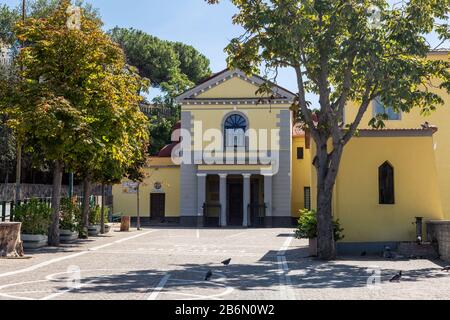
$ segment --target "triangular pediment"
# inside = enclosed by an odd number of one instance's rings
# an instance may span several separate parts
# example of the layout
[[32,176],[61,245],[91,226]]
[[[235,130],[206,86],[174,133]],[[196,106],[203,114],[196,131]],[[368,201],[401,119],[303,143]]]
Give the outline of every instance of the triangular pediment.
[[256,75],[249,77],[243,72],[237,69],[231,70],[227,69],[214,75],[200,84],[184,93],[176,99],[180,103],[222,101],[233,100],[247,101],[251,102],[271,98],[271,100],[276,100],[281,103],[292,103],[295,97],[293,93],[275,84],[271,83],[272,94],[260,94],[256,92],[262,84],[266,83],[266,80]]

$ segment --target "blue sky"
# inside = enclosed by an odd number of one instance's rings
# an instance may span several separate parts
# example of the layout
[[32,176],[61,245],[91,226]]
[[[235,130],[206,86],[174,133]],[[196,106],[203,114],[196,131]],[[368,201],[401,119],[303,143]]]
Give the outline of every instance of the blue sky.
[[[178,41],[192,45],[210,59],[212,72],[216,72],[226,68],[226,54],[222,51],[233,37],[240,35],[241,31],[239,27],[232,24],[231,19],[236,10],[227,0],[218,5],[209,5],[203,0],[86,0],[100,10],[101,16],[105,24],[105,29],[109,29],[115,26],[136,28],[165,40]],[[293,72],[286,70],[281,72],[278,78],[278,83],[290,90],[296,92],[295,76]],[[17,6],[22,0],[0,0],[0,3],[5,3],[12,6]],[[434,44],[438,42],[435,36],[429,36],[428,41]]]

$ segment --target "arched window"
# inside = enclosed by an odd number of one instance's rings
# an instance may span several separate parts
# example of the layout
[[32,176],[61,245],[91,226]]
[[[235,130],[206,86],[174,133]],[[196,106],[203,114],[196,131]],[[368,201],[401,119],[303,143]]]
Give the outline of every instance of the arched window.
[[226,118],[224,123],[225,139],[225,147],[245,147],[245,133],[247,129],[247,121],[242,115],[238,114],[233,114]]
[[379,204],[395,204],[394,183],[394,169],[390,163],[386,161],[386,162],[382,164],[379,168]]

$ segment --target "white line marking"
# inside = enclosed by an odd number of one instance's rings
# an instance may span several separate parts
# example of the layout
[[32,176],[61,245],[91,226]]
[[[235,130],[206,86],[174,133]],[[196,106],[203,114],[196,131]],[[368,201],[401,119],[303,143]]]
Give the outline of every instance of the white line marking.
[[294,237],[294,235],[290,235],[285,241],[283,245],[280,249],[277,254],[279,256],[284,256],[286,252],[286,251],[289,247]]
[[148,300],[156,300],[159,294],[162,290],[170,277],[170,275],[165,275],[160,281],[157,286],[152,293],[147,299]]
[[292,286],[292,282],[290,277],[288,274],[289,270],[287,262],[285,257],[283,256],[277,256],[278,266],[279,281],[281,297],[282,300],[296,300],[295,294],[291,287]]
[[198,240],[200,237],[200,231],[198,228],[196,231],[196,236]]
[[237,237],[239,236],[248,233],[245,231],[243,232],[239,232],[239,233],[224,237],[225,238],[232,238]]
[[43,267],[59,262],[77,257],[84,255],[90,252],[98,250],[107,246],[109,246],[115,243],[120,243],[139,237],[143,236],[150,233],[158,231],[159,230],[153,230],[141,234],[122,239],[113,242],[113,243],[96,247],[91,248],[86,251],[79,252],[74,254],[53,259],[39,263],[23,269],[12,271],[0,274],[0,278],[11,276],[36,270]]

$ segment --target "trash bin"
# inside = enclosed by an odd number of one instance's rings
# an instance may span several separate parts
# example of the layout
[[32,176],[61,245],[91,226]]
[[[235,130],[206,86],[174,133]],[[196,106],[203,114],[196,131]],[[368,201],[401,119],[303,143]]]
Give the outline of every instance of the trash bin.
[[130,229],[130,216],[122,216],[121,219],[121,224],[120,231],[123,232],[128,232]]

